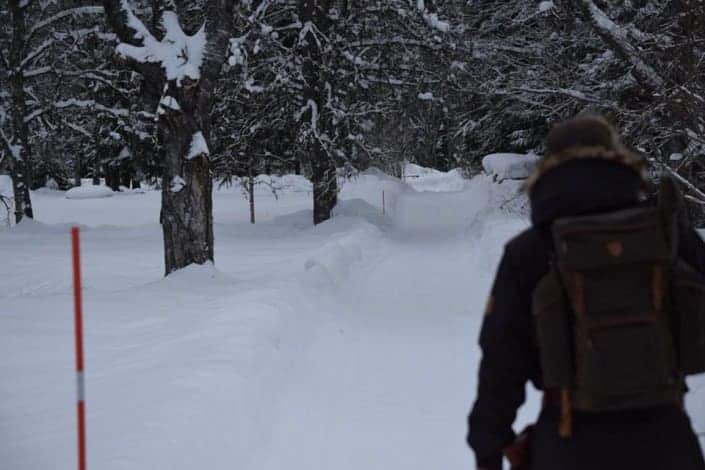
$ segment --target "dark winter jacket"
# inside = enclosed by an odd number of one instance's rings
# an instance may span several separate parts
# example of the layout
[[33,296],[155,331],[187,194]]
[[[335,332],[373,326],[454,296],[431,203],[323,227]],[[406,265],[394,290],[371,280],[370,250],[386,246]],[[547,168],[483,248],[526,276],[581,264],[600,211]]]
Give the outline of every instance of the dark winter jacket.
[[[621,164],[604,160],[583,159],[569,162],[553,169],[537,181],[531,192],[532,227],[508,242],[498,269],[480,336],[483,355],[480,367],[477,399],[469,418],[468,444],[474,449],[479,468],[501,469],[502,450],[515,439],[512,427],[517,410],[524,401],[526,382],[530,380],[536,388],[543,389],[531,309],[532,294],[537,283],[548,271],[549,254],[552,249],[549,233],[551,223],[558,218],[615,210],[640,204],[638,197],[642,181],[635,172]],[[533,433],[532,444],[532,468],[543,470],[618,469],[654,469],[705,470],[701,449],[685,412],[677,404],[640,410],[599,413],[573,413],[573,437],[562,440],[558,434],[559,410],[550,404],[544,407]],[[685,227],[680,232],[680,256],[705,275],[705,244],[693,229]]]

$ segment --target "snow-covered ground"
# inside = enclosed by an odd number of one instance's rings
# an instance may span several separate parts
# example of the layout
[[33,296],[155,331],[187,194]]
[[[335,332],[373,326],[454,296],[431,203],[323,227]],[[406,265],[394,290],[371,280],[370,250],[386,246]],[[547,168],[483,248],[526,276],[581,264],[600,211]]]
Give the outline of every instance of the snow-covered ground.
[[[249,224],[248,206],[238,186],[215,191],[216,266],[189,267],[164,279],[158,192],[116,193],[108,199],[67,199],[64,192],[44,190],[33,193],[37,220],[0,232],[0,440],[0,469],[75,469],[75,398],[72,306],[68,227],[78,223],[82,230],[85,294],[87,420],[89,469],[221,469],[258,470],[473,469],[472,455],[464,444],[466,414],[474,398],[479,352],[476,343],[485,299],[504,242],[527,225],[516,181],[494,184],[487,175],[465,182],[458,173],[427,173],[403,183],[373,170],[345,183],[334,219],[317,227],[311,227],[310,195],[305,183],[295,177],[274,197],[264,184],[257,187],[257,225]],[[698,430],[705,430],[705,381],[694,382],[688,404]],[[532,392],[516,427],[533,419],[538,409],[538,395]]]

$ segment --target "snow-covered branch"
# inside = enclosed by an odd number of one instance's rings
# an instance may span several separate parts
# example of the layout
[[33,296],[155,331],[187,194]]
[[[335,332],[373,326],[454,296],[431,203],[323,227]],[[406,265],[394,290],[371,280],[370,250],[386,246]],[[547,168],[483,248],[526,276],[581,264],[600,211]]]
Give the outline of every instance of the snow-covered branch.
[[58,109],[63,109],[73,107],[83,109],[88,109],[107,113],[117,117],[125,117],[129,116],[129,112],[125,109],[117,108],[109,108],[93,100],[86,100],[71,99],[67,100],[57,101],[53,106]]
[[44,114],[45,110],[40,108],[30,113],[29,115],[25,116],[24,121],[25,123],[29,123],[33,121],[35,119],[43,114]]
[[133,60],[139,63],[155,63],[160,65],[163,70],[168,81],[175,80],[179,87],[183,79],[187,78],[196,81],[200,80],[206,44],[206,34],[204,26],[193,35],[186,34],[179,23],[177,14],[172,11],[164,11],[162,18],[162,25],[166,31],[162,40],[157,40],[134,14],[126,0],[122,0],[122,8],[128,20],[128,24],[135,32],[135,37],[143,43],[139,46],[123,43],[119,44],[116,50],[122,56]]
[[653,89],[657,89],[664,85],[664,81],[658,71],[645,61],[642,58],[639,50],[630,42],[627,30],[614,22],[591,0],[577,0],[582,8],[589,18],[591,23],[598,33],[603,38],[615,48],[615,52],[621,55],[633,66],[635,76],[645,85]]
[[51,66],[45,66],[35,69],[23,71],[23,78],[32,78],[49,73],[57,72],[55,68]]
[[27,37],[28,40],[34,36],[38,32],[42,29],[53,24],[62,19],[69,17],[81,15],[101,15],[104,11],[102,6],[82,6],[80,7],[68,8],[57,13],[45,19],[34,24],[28,32]]
[[560,95],[566,96],[577,100],[600,105],[603,106],[615,106],[615,103],[609,103],[596,97],[587,95],[581,91],[561,88],[545,89],[539,89],[528,87],[520,87],[515,89],[516,91],[537,94]]
[[698,197],[701,204],[705,203],[705,194],[696,187],[690,182],[676,172],[666,165],[662,165],[664,169],[677,180],[685,186],[691,191]]
[[62,120],[62,123],[67,126],[67,127],[84,136],[92,140],[93,136],[93,135],[84,128],[66,120]]
[[41,43],[40,45],[28,54],[25,57],[19,64],[20,69],[24,69],[26,66],[39,57],[49,49],[54,43],[54,39],[50,38]]

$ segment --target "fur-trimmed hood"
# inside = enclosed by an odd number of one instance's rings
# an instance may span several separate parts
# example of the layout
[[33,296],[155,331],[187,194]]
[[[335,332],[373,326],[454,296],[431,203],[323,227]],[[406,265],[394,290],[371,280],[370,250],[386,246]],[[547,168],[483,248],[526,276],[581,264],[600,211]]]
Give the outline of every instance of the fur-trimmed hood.
[[524,185],[530,194],[538,180],[553,169],[571,161],[592,159],[609,161],[623,165],[634,171],[644,183],[648,180],[646,170],[646,163],[643,157],[625,147],[621,142],[615,129],[602,118],[595,116],[585,116],[575,118],[554,126],[547,138],[547,155],[539,161],[535,170]]

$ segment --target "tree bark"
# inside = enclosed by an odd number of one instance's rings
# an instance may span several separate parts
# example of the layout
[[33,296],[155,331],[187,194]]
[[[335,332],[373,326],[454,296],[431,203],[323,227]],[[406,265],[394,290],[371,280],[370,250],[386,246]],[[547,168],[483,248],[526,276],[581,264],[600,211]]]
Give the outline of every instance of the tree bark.
[[[194,263],[201,264],[214,260],[214,248],[212,202],[212,182],[209,157],[206,153],[191,159],[185,158],[189,153],[194,136],[198,132],[208,135],[210,128],[210,85],[202,79],[200,83],[173,89],[182,110],[164,114],[159,122],[160,129],[164,136],[165,156],[162,187],[162,225],[165,247],[165,270],[167,274]],[[171,83],[170,88],[175,87],[176,83]]]
[[319,150],[312,163],[312,175],[314,206],[314,224],[322,223],[331,218],[332,211],[337,203],[337,175],[336,168],[333,162],[324,151]]
[[330,27],[329,13],[331,0],[300,0],[299,6],[300,16],[304,24],[311,22],[321,34],[317,35],[309,29],[304,38],[306,42],[303,63],[304,90],[303,95],[305,104],[309,108],[302,118],[311,121],[311,128],[309,140],[309,157],[311,161],[311,175],[313,186],[313,221],[315,225],[330,219],[331,213],[337,202],[337,182],[335,165],[325,146],[323,141],[326,131],[330,126],[329,119],[329,114],[326,110],[326,85],[333,86],[324,79],[322,46]]
[[76,187],[80,187],[82,183],[81,179],[82,173],[82,163],[81,158],[79,154],[75,154],[74,175],[74,186]]
[[255,177],[253,173],[253,162],[251,157],[250,159],[248,169],[248,188],[247,186],[249,203],[250,215],[250,220],[251,224],[256,224],[255,213],[255,202],[254,197],[255,181]]
[[9,56],[9,76],[11,99],[11,118],[13,134],[11,138],[11,144],[15,151],[10,151],[11,164],[10,168],[15,202],[15,219],[18,224],[24,217],[33,218],[33,211],[30,193],[32,179],[31,164],[32,155],[29,140],[29,127],[25,119],[27,112],[25,86],[22,64],[23,55],[26,50],[26,26],[25,7],[20,6],[20,0],[9,0],[9,5],[12,17],[12,39]]

